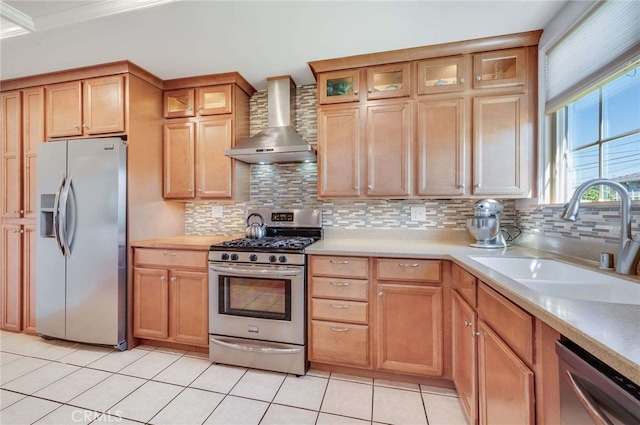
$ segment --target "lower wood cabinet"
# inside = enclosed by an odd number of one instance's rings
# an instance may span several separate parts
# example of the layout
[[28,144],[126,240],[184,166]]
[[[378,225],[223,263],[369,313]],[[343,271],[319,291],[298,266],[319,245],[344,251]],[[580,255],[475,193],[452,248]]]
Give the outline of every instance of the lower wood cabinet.
[[477,313],[455,289],[452,296],[452,355],[453,381],[463,407],[469,419],[470,425],[478,424],[478,384],[477,373],[478,353],[476,341],[477,323]]
[[36,333],[35,324],[35,247],[36,239],[35,223],[31,221],[8,221],[2,221],[1,230],[0,281],[0,302],[1,306],[0,329],[17,332]]
[[136,248],[134,252],[133,287],[133,333],[135,337],[201,346],[208,346],[208,292],[207,251],[191,251]]

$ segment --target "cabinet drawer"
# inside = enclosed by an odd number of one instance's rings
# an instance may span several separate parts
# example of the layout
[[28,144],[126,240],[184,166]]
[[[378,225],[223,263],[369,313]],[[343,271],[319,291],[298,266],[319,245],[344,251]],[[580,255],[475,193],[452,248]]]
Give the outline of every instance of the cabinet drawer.
[[427,281],[432,282],[441,282],[441,262],[436,260],[397,259],[377,259],[377,279],[382,280],[406,281],[419,282]]
[[200,251],[161,249],[154,249],[138,248],[134,250],[134,266],[138,266],[172,268],[184,268],[206,270],[208,265],[208,251]]
[[311,308],[311,315],[312,319],[330,320],[342,322],[347,322],[364,324],[368,324],[368,303],[364,302],[358,302],[338,300],[312,299]]
[[356,300],[368,301],[368,281],[364,280],[360,280],[335,278],[311,277],[311,288],[310,292],[312,297],[337,299]]
[[313,320],[311,323],[310,349],[309,360],[314,361],[364,367],[369,367],[369,330],[368,326],[319,321]]
[[476,278],[471,274],[456,264],[452,264],[452,285],[465,300],[473,307],[477,307],[476,297],[477,291]]
[[311,256],[310,266],[311,275],[316,276],[346,277],[359,278],[368,278],[369,263],[368,258],[362,257],[346,257],[324,256]]
[[516,354],[529,364],[533,364],[533,318],[517,306],[487,286],[482,282],[478,289],[478,312],[479,318],[489,324],[492,328]]

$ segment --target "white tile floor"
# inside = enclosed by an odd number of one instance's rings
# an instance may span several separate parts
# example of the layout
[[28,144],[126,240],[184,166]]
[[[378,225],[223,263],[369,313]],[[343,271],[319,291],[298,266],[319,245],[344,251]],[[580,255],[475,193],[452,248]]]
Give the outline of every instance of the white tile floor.
[[123,352],[60,341],[47,341],[38,337],[0,331],[0,424],[65,424],[104,423],[127,424],[143,423],[160,424],[193,424],[330,425],[387,424],[408,425],[467,424],[459,400],[454,391],[397,382],[378,380],[311,370],[303,377],[223,365],[213,364],[202,354],[144,346]]

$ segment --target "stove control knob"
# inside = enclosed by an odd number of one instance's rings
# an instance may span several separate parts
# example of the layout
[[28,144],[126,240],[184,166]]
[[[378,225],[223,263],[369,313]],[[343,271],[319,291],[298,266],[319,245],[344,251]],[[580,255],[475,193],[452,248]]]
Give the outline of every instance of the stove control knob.
[[232,254],[231,256],[231,260],[235,261],[238,260],[238,254]]
[[258,256],[255,254],[251,254],[249,258],[250,261],[256,261],[258,260]]
[[274,255],[270,255],[269,258],[269,262],[273,262],[272,263],[277,261],[277,257]]
[[278,260],[279,260],[280,263],[285,263],[287,260],[286,256],[282,255],[283,256],[280,256]]
[[229,260],[229,254],[227,253],[223,253],[221,256],[221,260]]

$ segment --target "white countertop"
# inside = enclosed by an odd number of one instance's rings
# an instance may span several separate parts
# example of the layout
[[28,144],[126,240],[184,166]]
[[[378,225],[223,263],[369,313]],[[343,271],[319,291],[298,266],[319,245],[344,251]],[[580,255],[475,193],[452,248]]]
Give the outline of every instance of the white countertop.
[[[332,233],[325,232],[325,238],[304,249],[307,254],[418,258],[451,260],[475,275],[484,282],[522,308],[579,345],[640,386],[640,306],[575,300],[542,295],[511,279],[471,259],[470,255],[553,258],[598,270],[588,262],[544,251],[518,246],[495,250],[469,247],[469,240],[466,232],[416,231],[403,230],[393,231],[343,231]],[[640,284],[640,280],[633,277],[633,281]]]

